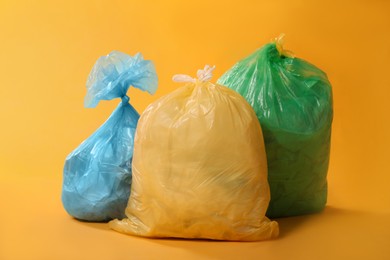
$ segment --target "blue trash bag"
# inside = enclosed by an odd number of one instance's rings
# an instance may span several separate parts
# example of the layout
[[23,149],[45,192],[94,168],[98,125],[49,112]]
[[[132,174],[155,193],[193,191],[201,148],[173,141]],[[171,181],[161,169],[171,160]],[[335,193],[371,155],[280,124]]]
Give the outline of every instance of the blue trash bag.
[[69,214],[78,219],[88,221],[106,221],[117,218],[123,218],[130,192],[131,180],[131,163],[133,154],[134,136],[139,116],[137,112],[129,103],[129,99],[126,94],[130,85],[154,95],[157,88],[157,77],[154,65],[151,61],[144,60],[140,53],[133,57],[117,51],[113,51],[108,55],[99,58],[90,73],[87,83],[87,94],[85,100],[85,107],[96,107],[100,100],[109,100],[120,97],[122,101],[104,124],[77,148],[67,156],[64,168],[63,179],[62,201],[65,209]]

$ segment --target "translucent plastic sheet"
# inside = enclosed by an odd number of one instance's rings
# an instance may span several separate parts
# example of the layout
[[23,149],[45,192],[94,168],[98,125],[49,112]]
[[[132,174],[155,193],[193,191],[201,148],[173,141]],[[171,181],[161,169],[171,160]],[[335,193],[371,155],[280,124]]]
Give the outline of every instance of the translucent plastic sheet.
[[261,124],[264,135],[268,164],[268,176],[271,192],[271,200],[267,213],[267,217],[277,217],[297,215],[311,213],[322,210],[326,204],[327,192],[327,183],[326,179],[329,161],[331,126],[333,115],[331,86],[324,72],[302,59],[296,58],[282,48],[281,39],[266,45],[236,64],[221,77],[218,82],[238,92],[252,105]]
[[134,235],[152,237],[172,237],[246,241],[270,239],[278,235],[278,224],[265,217],[270,195],[267,180],[267,165],[261,128],[252,108],[239,94],[225,87],[208,82],[211,67],[198,72],[198,80],[184,75],[177,77],[182,81],[190,81],[186,85],[152,103],[141,116],[136,133],[133,163],[133,180],[131,194],[126,211],[127,219],[110,221],[110,227],[121,232]]
[[157,78],[154,66],[150,61],[143,60],[140,54],[132,57],[120,52],[115,51],[100,58],[96,63],[90,74],[87,84],[88,92],[85,101],[85,107],[95,107],[100,100],[108,100],[116,98],[123,98],[121,102],[106,122],[67,157],[64,168],[62,199],[64,206],[68,213],[78,219],[90,221],[107,221],[111,219],[124,217],[124,211],[129,197],[131,180],[131,161],[133,154],[134,135],[139,116],[136,110],[128,103],[129,98],[125,95],[130,85],[147,91],[152,94],[157,90]]

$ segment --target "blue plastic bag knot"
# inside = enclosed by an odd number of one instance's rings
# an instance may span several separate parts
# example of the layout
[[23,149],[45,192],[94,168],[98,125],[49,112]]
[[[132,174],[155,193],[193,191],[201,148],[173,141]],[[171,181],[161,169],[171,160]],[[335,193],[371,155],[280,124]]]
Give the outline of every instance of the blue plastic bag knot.
[[126,95],[122,97],[121,96],[122,102],[123,103],[125,104],[129,102],[130,98]]

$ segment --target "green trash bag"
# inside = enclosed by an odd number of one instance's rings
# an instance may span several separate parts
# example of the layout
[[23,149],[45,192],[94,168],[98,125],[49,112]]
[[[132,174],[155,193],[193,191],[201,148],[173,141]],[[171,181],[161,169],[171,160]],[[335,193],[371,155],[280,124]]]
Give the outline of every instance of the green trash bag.
[[240,93],[253,107],[262,126],[266,149],[268,166],[268,178],[271,191],[271,199],[267,213],[267,216],[272,218],[307,214],[321,211],[325,206],[327,198],[327,175],[330,152],[331,127],[333,115],[331,86],[325,73],[313,65],[301,59],[295,57],[289,52],[282,49],[282,36],[271,43],[267,44],[236,64],[219,79],[218,83],[226,86]]

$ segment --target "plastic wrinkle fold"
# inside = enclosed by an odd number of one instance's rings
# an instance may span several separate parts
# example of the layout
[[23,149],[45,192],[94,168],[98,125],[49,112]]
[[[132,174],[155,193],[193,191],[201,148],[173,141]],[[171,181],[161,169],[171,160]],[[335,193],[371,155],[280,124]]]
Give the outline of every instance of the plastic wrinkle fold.
[[129,98],[125,95],[130,85],[153,94],[157,88],[157,77],[153,63],[143,59],[142,55],[138,54],[133,57],[117,51],[113,51],[109,55],[99,58],[92,70],[87,81],[87,94],[85,100],[85,107],[95,107],[100,100],[109,100],[120,97],[122,100],[108,120],[66,158],[63,175],[63,181],[62,200],[64,207],[69,214],[78,219],[89,221],[106,221],[116,218],[122,218],[129,198],[131,179],[131,162],[133,155],[134,136],[139,116],[136,110],[129,103]]

